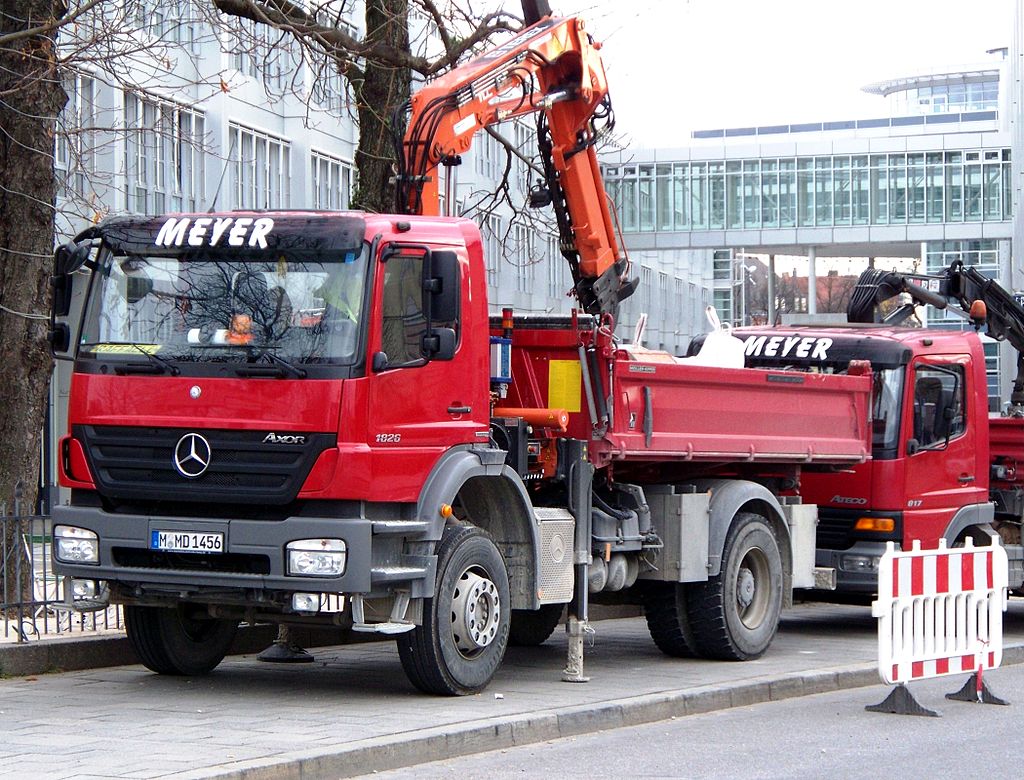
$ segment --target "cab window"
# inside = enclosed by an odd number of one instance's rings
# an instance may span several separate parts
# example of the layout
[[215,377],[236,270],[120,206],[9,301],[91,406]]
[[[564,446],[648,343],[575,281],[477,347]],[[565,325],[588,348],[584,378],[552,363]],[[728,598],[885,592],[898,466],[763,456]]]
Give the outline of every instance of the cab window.
[[949,439],[964,433],[965,389],[963,366],[921,366],[916,370],[913,401],[913,437],[919,449],[943,447]]

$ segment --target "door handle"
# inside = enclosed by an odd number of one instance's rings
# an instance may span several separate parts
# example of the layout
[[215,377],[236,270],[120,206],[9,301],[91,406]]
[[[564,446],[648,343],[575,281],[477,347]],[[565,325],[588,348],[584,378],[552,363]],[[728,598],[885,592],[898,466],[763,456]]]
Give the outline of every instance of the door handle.
[[471,406],[462,405],[458,406],[453,405],[448,407],[447,410],[449,414],[467,414],[471,412],[472,408]]
[[958,481],[962,484],[968,484],[975,481],[976,477],[975,476],[967,475],[959,475]]

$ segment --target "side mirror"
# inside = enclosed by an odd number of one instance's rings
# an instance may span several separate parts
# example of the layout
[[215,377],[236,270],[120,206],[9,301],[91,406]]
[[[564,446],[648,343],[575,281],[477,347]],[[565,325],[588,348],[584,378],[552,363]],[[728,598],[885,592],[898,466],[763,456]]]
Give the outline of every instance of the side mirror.
[[427,359],[444,360],[452,360],[455,356],[457,340],[454,328],[434,327],[422,339],[422,350]]
[[456,320],[459,314],[460,273],[458,257],[454,251],[439,250],[429,253],[429,263],[425,264],[423,285],[425,295],[424,308],[428,313],[430,321],[446,323]]
[[54,323],[47,333],[47,340],[49,343],[51,352],[55,357],[59,354],[67,353],[70,349],[70,328],[65,322]]
[[72,274],[79,270],[88,260],[92,249],[88,242],[78,243],[68,242],[58,247],[54,254],[54,268],[55,276],[63,276]]
[[916,454],[920,449],[920,445],[918,439],[912,438],[907,440],[906,445],[906,451],[908,456]]

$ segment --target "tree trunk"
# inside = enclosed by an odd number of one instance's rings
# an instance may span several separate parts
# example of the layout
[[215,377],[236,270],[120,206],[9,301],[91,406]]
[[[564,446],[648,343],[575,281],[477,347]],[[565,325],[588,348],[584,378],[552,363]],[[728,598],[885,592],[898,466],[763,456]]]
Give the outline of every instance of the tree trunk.
[[[359,142],[355,158],[358,186],[352,202],[354,207],[377,213],[389,213],[395,211],[394,186],[390,183],[396,160],[392,132],[403,133],[404,126],[392,127],[392,112],[410,98],[411,75],[407,69],[394,68],[367,61],[364,65],[363,80],[352,82],[357,105],[359,128]],[[409,50],[408,11],[408,0],[366,0],[366,43],[379,43],[400,50]]]
[[[15,484],[20,480],[26,488],[22,511],[30,512],[35,503],[40,467],[40,436],[43,429],[51,367],[46,338],[49,298],[48,279],[54,236],[55,177],[54,172],[54,134],[56,118],[67,99],[56,70],[53,34],[20,38],[0,47],[0,254],[0,380],[4,401],[0,419],[0,502],[12,508]],[[35,27],[65,15],[65,6],[53,0],[4,0],[0,17],[0,34],[7,35]],[[4,566],[3,577],[7,594],[25,593],[26,582],[15,582],[14,565]],[[21,549],[14,524],[6,523],[7,550]]]

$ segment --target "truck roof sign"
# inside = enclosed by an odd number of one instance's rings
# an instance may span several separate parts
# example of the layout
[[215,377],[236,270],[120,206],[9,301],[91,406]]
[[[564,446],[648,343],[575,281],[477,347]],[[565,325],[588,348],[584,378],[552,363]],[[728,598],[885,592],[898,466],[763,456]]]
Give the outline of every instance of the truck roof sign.
[[214,249],[234,257],[259,256],[273,252],[360,253],[365,240],[366,224],[363,215],[355,213],[238,213],[223,214],[178,214],[153,217],[113,217],[82,232],[75,240],[100,238],[118,254],[137,255],[187,255],[194,252],[204,253]]
[[246,246],[266,249],[268,245],[267,237],[274,227],[274,219],[267,217],[229,217],[172,217],[167,219],[160,228],[155,240],[156,246],[181,246],[185,244],[192,246],[216,246],[222,241],[228,245],[237,247]]

